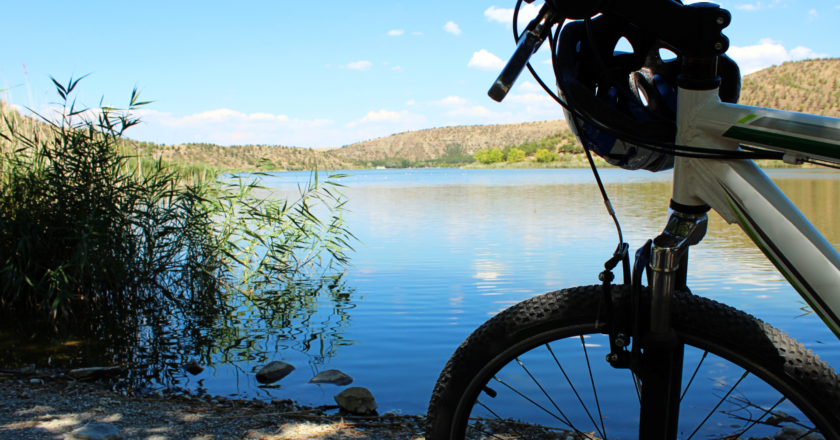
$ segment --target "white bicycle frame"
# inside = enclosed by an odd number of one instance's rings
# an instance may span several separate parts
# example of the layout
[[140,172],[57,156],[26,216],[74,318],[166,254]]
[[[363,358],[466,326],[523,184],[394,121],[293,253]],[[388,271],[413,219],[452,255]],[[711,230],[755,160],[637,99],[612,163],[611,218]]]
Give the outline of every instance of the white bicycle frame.
[[[737,223],[835,334],[840,339],[840,255],[760,169],[750,160],[719,160],[684,158],[677,157],[674,170],[673,200],[684,205],[709,205],[729,223]],[[840,163],[840,120],[805,114],[723,103],[718,99],[718,90],[701,91],[680,89],[678,95],[677,119],[678,125],[676,144],[725,150],[738,150],[741,143],[785,152],[785,163],[799,163],[808,158]]]

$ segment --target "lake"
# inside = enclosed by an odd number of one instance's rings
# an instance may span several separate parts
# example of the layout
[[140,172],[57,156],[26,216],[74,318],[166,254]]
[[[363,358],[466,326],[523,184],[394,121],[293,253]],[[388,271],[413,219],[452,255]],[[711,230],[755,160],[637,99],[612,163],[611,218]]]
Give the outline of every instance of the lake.
[[[294,398],[304,403],[332,404],[339,387],[306,383],[318,370],[339,369],[356,379],[352,385],[370,388],[382,411],[399,409],[406,413],[425,413],[434,383],[450,355],[473,330],[490,317],[513,304],[546,291],[598,283],[597,275],[615,248],[618,238],[589,169],[495,170],[413,169],[352,171],[343,181],[350,211],[348,227],[359,239],[351,264],[340,282],[289,306],[278,320],[244,307],[228,317],[184,324],[173,320],[131,330],[161,342],[155,348],[169,366],[168,373],[146,372],[147,376],[171,385],[248,398]],[[692,249],[689,284],[695,294],[706,296],[752,314],[789,333],[836,367],[840,365],[840,343],[738,227],[728,225],[712,212],[705,241]],[[672,173],[656,174],[609,169],[601,174],[632,251],[660,232],[667,214]],[[142,363],[149,346],[115,353],[108,335],[71,337],[48,346],[12,339],[0,345],[0,362],[63,366],[88,366],[107,361]],[[817,170],[768,170],[770,176],[836,248],[840,249],[840,227],[836,220],[840,205],[840,172]],[[283,360],[298,368],[274,388],[259,388],[253,373],[271,360]],[[280,195],[294,194],[298,179],[307,180],[308,173],[275,173],[262,182]],[[194,356],[210,366],[198,376],[189,376],[176,367]]]

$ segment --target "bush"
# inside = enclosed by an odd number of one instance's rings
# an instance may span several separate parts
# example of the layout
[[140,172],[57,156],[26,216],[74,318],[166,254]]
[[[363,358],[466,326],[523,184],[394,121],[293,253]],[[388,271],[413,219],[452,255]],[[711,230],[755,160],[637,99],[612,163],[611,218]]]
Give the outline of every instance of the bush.
[[507,162],[512,163],[524,161],[526,156],[525,152],[523,150],[516,148],[511,148],[507,155]]
[[475,153],[473,157],[478,161],[483,164],[490,164],[500,162],[502,162],[504,159],[503,153],[499,150],[495,148],[487,148],[489,149],[481,150]]
[[557,159],[557,154],[551,152],[546,149],[540,149],[535,153],[535,157],[538,162],[545,163],[552,162]]
[[[0,127],[0,301],[0,306],[8,310],[33,310],[55,317],[77,315],[103,305],[148,304],[164,303],[182,308],[224,306],[228,294],[244,294],[255,304],[263,288],[291,283],[313,270],[346,264],[351,234],[344,228],[344,197],[335,191],[337,174],[321,180],[316,172],[297,200],[277,200],[253,195],[260,187],[258,180],[240,176],[224,181],[189,167],[173,167],[162,161],[142,161],[129,155],[123,132],[140,122],[130,114],[143,104],[135,88],[125,112],[106,107],[92,111],[76,108],[71,96],[79,80],[63,86],[54,81],[64,104],[56,122],[43,117],[38,121],[3,111],[4,127]],[[323,221],[313,214],[314,207],[323,206],[328,217]]]

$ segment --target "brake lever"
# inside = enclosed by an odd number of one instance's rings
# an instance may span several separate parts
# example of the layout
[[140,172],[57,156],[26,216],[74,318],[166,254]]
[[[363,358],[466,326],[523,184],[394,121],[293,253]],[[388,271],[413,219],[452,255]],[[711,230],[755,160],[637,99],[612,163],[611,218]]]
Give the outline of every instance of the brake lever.
[[557,14],[546,3],[542,8],[536,18],[532,20],[522,33],[518,41],[517,49],[488,92],[489,97],[500,103],[505,97],[529,61],[531,56],[538,51],[542,44],[549,35],[552,26],[556,21]]

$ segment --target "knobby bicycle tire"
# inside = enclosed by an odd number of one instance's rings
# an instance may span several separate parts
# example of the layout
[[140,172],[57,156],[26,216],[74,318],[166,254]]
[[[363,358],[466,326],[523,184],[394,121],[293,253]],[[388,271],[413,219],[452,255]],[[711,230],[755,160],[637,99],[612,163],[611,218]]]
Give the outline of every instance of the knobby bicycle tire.
[[[471,334],[454,353],[440,375],[430,402],[426,428],[426,440],[464,439],[472,410],[480,404],[497,418],[496,427],[503,424],[517,432],[511,435],[490,435],[480,427],[488,429],[492,420],[480,419],[479,435],[470,438],[531,438],[517,418],[505,419],[505,415],[496,413],[481,400],[493,402],[498,389],[513,388],[494,377],[504,368],[516,368],[514,361],[526,369],[519,359],[546,346],[560,367],[565,354],[550,347],[558,337],[579,337],[586,356],[585,337],[602,334],[606,317],[601,303],[602,293],[600,284],[550,292],[519,303],[496,315]],[[684,292],[676,292],[672,307],[672,324],[684,345],[705,350],[695,375],[709,352],[721,359],[714,366],[726,361],[750,373],[761,386],[769,385],[784,398],[785,405],[793,404],[814,426],[805,433],[816,430],[827,439],[840,439],[840,376],[816,355],[780,331],[750,315],[714,301]],[[769,429],[778,429],[788,423],[800,432],[812,425],[772,417],[784,417],[775,406],[753,404],[747,395],[736,402],[727,394],[730,404],[743,404],[750,417],[738,427]],[[546,396],[544,407],[538,404],[529,410],[540,414],[554,412],[547,410],[553,405],[563,414],[559,406],[570,405],[579,400],[584,409],[589,411],[570,380],[574,394],[551,397],[541,385],[533,398]],[[615,323],[626,323],[630,318],[630,291],[626,286],[613,286]],[[605,432],[604,420],[610,418],[601,415],[601,405],[617,396],[602,395],[600,405],[595,394],[598,415],[587,414],[596,430],[579,438],[604,438],[595,420],[599,418]],[[711,383],[715,400],[730,388],[732,379],[723,386],[717,378],[698,378],[695,383]],[[610,374],[632,376],[626,371],[606,366],[605,359],[587,355],[586,364],[600,365]],[[709,410],[683,403],[681,407],[681,422],[684,414]],[[532,438],[555,438],[544,431]],[[562,382],[563,378],[558,371],[553,380]],[[593,392],[597,387],[590,367]],[[514,396],[522,404],[531,405],[524,399]],[[680,438],[689,438],[689,432],[681,432]],[[688,379],[689,371],[683,377],[684,388]],[[526,371],[528,376],[538,382],[531,371]],[[700,399],[709,398],[702,391]],[[568,438],[565,433],[556,438]]]

